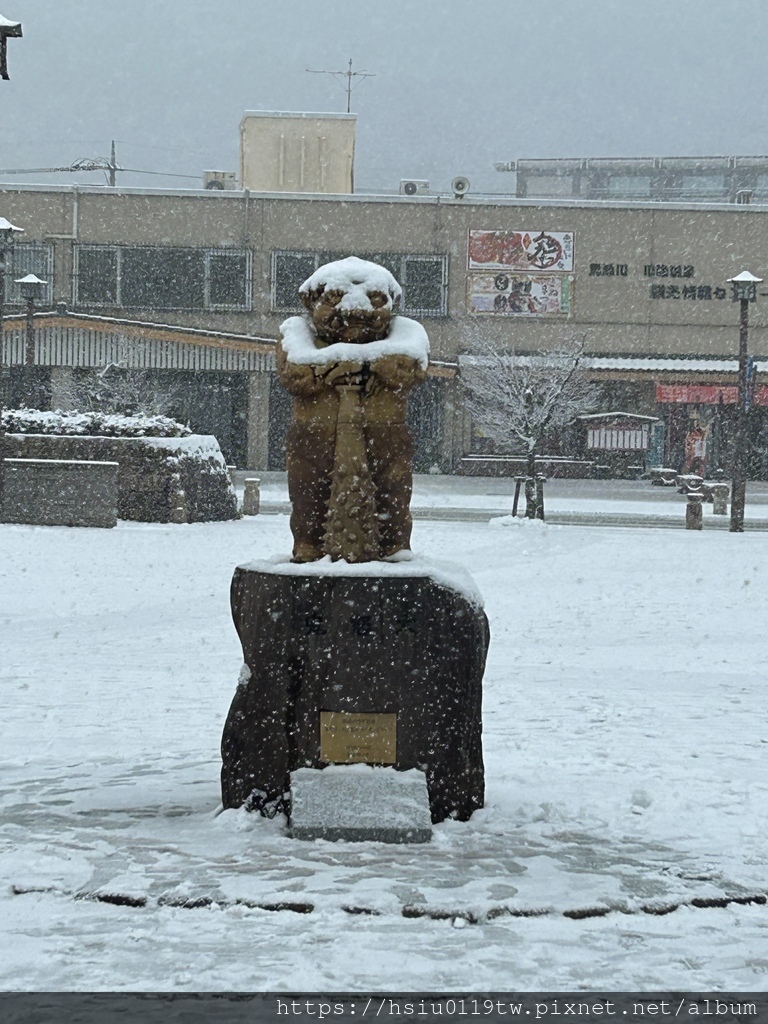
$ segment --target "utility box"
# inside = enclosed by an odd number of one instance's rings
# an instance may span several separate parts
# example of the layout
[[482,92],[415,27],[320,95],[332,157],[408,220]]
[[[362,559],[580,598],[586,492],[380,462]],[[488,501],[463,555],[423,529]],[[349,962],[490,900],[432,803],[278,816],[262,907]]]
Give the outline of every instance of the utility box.
[[203,185],[205,189],[212,190],[225,190],[229,191],[237,189],[237,184],[235,172],[231,172],[215,170],[209,170],[204,172],[203,179]]
[[308,113],[247,111],[240,124],[240,179],[243,188],[259,192],[273,192],[350,194],[354,191],[353,177],[356,113]]

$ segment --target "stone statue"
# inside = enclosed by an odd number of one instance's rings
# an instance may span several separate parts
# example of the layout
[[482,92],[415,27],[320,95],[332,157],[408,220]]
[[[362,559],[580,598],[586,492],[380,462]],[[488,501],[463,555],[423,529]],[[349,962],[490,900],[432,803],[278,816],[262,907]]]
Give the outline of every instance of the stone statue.
[[412,387],[425,377],[429,350],[426,333],[418,322],[393,314],[402,290],[391,273],[377,264],[351,257],[320,267],[298,290],[310,318],[290,317],[281,325],[282,339],[277,348],[277,367],[282,382],[293,397],[293,419],[287,438],[287,460],[294,562],[311,562],[326,555],[353,563],[390,558],[409,548],[411,531],[412,441],[406,422],[407,398]]
[[[467,820],[484,802],[482,739],[482,679],[489,639],[488,624],[474,587],[462,581],[464,576],[399,553],[409,550],[412,441],[405,421],[409,391],[426,375],[428,340],[422,326],[394,312],[402,291],[392,275],[381,266],[352,257],[322,267],[299,288],[308,316],[287,318],[277,350],[278,372],[293,397],[294,419],[288,435],[288,482],[292,502],[293,562],[311,564],[286,567],[281,559],[238,565],[231,586],[232,615],[242,644],[244,666],[222,735],[222,804],[226,808],[243,806],[270,817],[285,810],[296,829],[293,801],[296,771],[359,764],[424,771],[432,821]],[[335,746],[329,716],[349,730],[349,740]]]

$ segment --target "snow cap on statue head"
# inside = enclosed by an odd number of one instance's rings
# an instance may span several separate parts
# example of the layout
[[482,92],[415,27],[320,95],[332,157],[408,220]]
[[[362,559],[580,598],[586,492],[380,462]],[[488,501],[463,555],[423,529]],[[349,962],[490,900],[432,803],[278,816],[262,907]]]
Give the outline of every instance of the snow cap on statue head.
[[318,335],[323,341],[367,342],[380,339],[387,336],[394,309],[402,296],[400,285],[387,269],[377,264],[353,257],[323,265],[300,286],[298,294],[311,316]]
[[383,306],[393,308],[402,296],[401,288],[393,275],[385,268],[375,263],[351,256],[344,259],[326,264],[317,269],[299,288],[299,293],[306,306],[308,298],[311,302],[325,292],[340,292],[343,296],[337,304],[342,309],[369,310]]

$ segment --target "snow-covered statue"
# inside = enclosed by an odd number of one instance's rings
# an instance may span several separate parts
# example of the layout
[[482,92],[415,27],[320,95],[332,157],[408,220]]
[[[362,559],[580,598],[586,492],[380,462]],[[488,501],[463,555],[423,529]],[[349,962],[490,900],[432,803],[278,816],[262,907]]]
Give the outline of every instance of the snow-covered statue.
[[351,257],[320,267],[298,291],[310,317],[290,317],[281,325],[282,339],[277,348],[277,368],[283,384],[293,396],[293,419],[287,438],[287,466],[295,563],[314,561],[324,556],[356,562],[390,558],[409,548],[411,531],[412,441],[406,422],[408,393],[425,376],[429,353],[428,338],[420,324],[394,313],[402,291],[391,273],[377,264]]

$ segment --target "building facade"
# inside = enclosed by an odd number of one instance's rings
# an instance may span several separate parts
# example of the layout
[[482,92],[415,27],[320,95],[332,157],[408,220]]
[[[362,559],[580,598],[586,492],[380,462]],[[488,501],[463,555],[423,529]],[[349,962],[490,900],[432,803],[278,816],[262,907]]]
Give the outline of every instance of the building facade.
[[353,192],[353,178],[356,114],[334,113],[303,113],[251,111],[245,113],[240,126],[240,182],[243,187],[255,191],[262,191],[345,194]]
[[[746,269],[768,280],[768,205],[561,201],[555,200],[257,193],[246,191],[172,191],[16,185],[0,187],[0,214],[26,230],[12,254],[6,281],[6,313],[22,309],[12,279],[31,271],[48,281],[47,308],[61,303],[68,315],[173,327],[234,337],[238,344],[270,344],[285,317],[298,312],[297,286],[320,264],[352,253],[387,265],[403,285],[402,312],[424,321],[431,340],[433,367],[426,385],[414,399],[414,423],[419,439],[419,469],[455,470],[474,444],[457,377],[458,357],[481,341],[512,347],[519,353],[536,353],[574,337],[584,338],[592,376],[604,384],[605,408],[659,417],[667,424],[665,458],[682,460],[687,433],[694,428],[721,434],[720,447],[727,446],[729,411],[735,400],[738,307],[732,303],[727,279]],[[288,411],[270,367],[240,371],[261,377],[259,385],[245,380],[245,423],[268,423],[273,443],[241,442],[249,461],[277,465],[280,429]],[[754,406],[761,408],[760,368],[768,363],[768,301],[761,296],[751,307],[750,350],[755,359]]]
[[547,159],[520,160],[496,165],[498,170],[515,174],[515,194],[522,198],[581,198],[591,200],[629,200],[661,202],[729,202],[736,203],[765,202],[768,198],[768,158],[756,156],[704,157]]

